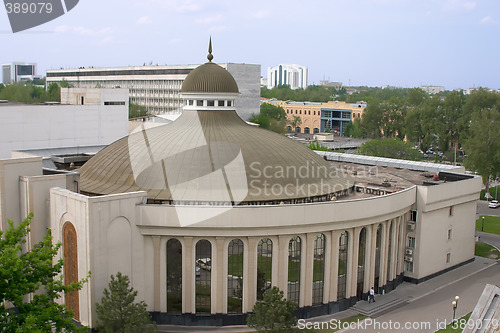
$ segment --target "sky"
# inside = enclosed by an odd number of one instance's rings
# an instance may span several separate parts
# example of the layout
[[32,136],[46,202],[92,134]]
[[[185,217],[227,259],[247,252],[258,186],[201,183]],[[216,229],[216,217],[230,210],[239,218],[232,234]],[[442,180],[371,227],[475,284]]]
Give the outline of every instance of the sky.
[[263,77],[267,77],[267,68],[280,64],[298,64],[309,68],[308,84],[319,84],[320,80],[341,82],[345,85],[416,87],[423,85],[443,86],[447,89],[482,87],[500,89],[500,0],[253,0],[249,1],[225,0],[80,0],[76,7],[59,18],[23,32],[12,33],[5,7],[0,9],[0,64],[16,61],[34,62],[38,64],[38,74],[45,75],[46,69],[89,67],[140,66],[145,63],[154,65],[197,64],[206,62],[208,39],[212,37],[214,62],[223,62],[260,64]]

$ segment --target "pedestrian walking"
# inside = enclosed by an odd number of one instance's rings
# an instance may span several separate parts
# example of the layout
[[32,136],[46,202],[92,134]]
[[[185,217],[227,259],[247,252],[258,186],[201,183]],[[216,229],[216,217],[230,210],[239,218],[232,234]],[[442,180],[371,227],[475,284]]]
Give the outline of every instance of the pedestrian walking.
[[371,301],[375,302],[374,294],[375,296],[374,288],[372,287],[369,292],[369,303],[371,303]]

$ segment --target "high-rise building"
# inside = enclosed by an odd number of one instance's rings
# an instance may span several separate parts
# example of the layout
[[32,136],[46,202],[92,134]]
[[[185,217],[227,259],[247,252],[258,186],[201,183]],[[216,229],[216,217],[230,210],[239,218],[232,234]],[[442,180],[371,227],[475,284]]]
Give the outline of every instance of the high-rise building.
[[8,84],[16,82],[23,81],[38,79],[43,78],[39,75],[36,75],[36,63],[12,62],[13,63],[2,64],[3,84]]
[[[63,80],[67,81],[70,85],[76,88],[93,88],[97,87],[104,88],[128,88],[130,92],[130,102],[136,104],[145,106],[150,114],[175,113],[180,113],[183,102],[179,93],[184,80],[191,71],[200,65],[174,65],[152,66],[123,67],[91,68],[47,70],[46,82],[47,86],[54,82],[59,83]],[[240,117],[246,119],[253,113],[259,113],[260,101],[260,65],[252,64],[244,64],[226,63],[220,65],[234,77],[240,90],[240,95],[236,103]]]
[[277,86],[282,85],[289,85],[293,89],[301,88],[306,89],[308,85],[307,83],[308,75],[308,71],[307,67],[302,66],[295,64],[280,64],[273,67],[269,67],[267,71],[267,87],[270,89]]

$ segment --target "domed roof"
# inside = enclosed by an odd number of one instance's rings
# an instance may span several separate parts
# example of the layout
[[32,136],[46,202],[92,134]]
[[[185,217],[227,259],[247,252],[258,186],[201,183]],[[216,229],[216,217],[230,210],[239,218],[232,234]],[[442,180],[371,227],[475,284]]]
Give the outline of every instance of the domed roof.
[[232,75],[227,70],[216,64],[211,62],[208,62],[196,68],[188,75],[184,81],[181,89],[181,93],[239,93],[238,87],[236,82]]
[[166,203],[195,203],[218,202],[248,204],[267,202],[278,203],[282,201],[290,203],[320,201],[328,200],[351,188],[354,184],[352,178],[330,168],[330,164],[314,152],[303,145],[277,133],[246,124],[234,111],[221,112],[215,111],[185,111],[177,120],[170,124],[143,130],[116,141],[99,152],[80,168],[82,192],[92,195],[101,195],[146,190],[149,201]]
[[211,38],[210,40],[209,47],[208,62],[196,68],[188,75],[184,81],[181,89],[181,93],[239,93],[237,84],[234,78],[227,70],[212,62],[213,57],[212,53]]

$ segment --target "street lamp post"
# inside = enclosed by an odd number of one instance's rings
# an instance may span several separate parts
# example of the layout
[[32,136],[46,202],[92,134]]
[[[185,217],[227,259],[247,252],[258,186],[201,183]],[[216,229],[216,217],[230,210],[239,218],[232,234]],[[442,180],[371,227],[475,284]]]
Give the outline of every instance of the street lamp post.
[[482,226],[481,231],[484,231],[484,224],[485,218],[486,217],[482,216]]
[[456,296],[456,300],[452,301],[453,315],[452,324],[455,320],[456,311],[458,304],[458,296]]

